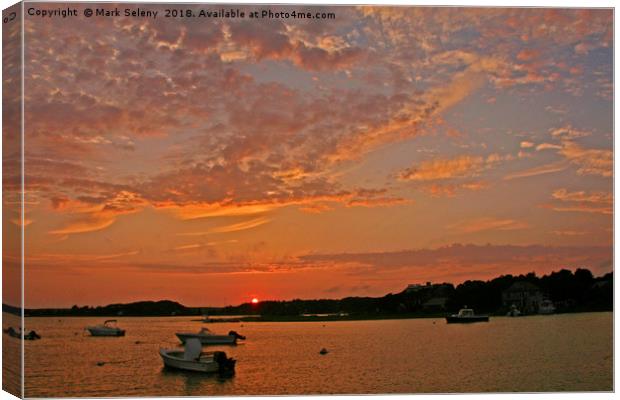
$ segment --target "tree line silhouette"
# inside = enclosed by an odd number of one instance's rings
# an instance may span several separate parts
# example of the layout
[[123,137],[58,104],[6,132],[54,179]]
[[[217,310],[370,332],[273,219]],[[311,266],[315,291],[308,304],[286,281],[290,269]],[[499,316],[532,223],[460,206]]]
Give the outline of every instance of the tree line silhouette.
[[[595,278],[589,269],[579,268],[573,272],[565,269],[539,277],[533,272],[523,275],[503,275],[491,280],[468,280],[456,286],[450,283],[428,284],[409,290],[380,297],[348,297],[341,299],[333,299],[273,301],[262,301],[257,304],[245,303],[236,306],[218,307],[187,307],[177,302],[167,300],[157,301],[149,301],[93,307],[76,305],[68,309],[27,309],[24,314],[31,316],[58,315],[75,316],[117,316],[224,315],[260,315],[265,318],[271,317],[298,317],[303,314],[327,314],[342,318],[370,318],[391,316],[398,317],[436,315],[453,312],[466,305],[481,313],[505,314],[509,305],[503,303],[502,294],[516,282],[528,282],[536,286],[544,296],[555,304],[557,312],[613,311],[613,272]],[[19,308],[3,305],[3,311],[19,314]]]

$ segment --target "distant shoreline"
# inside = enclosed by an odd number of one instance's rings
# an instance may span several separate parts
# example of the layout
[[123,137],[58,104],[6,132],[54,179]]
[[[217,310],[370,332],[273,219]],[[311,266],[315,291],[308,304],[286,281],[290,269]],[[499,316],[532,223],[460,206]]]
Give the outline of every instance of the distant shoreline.
[[[444,319],[449,313],[442,314],[406,314],[384,315],[365,315],[341,317],[314,317],[292,316],[274,316],[246,317],[235,319],[235,321],[224,320],[220,321],[203,322],[203,324],[238,323],[242,323],[257,322],[261,323],[278,322],[331,322],[362,321],[385,320],[420,319]],[[89,316],[81,315],[32,315],[25,318],[120,318],[163,318],[167,317],[172,318],[183,318],[192,317],[192,315],[136,315],[126,316],[104,315],[93,315]],[[583,311],[560,312],[549,315],[565,315],[606,312],[613,313],[613,310],[585,310]],[[488,314],[492,318],[518,318],[540,316],[545,314],[536,314],[524,315],[517,317],[511,317],[504,314]],[[201,322],[195,320],[193,322]],[[16,314],[8,313],[14,315]]]
[[[189,307],[172,300],[147,301],[91,307],[74,305],[70,308],[23,309],[26,317],[48,316],[57,317],[80,316],[108,318],[126,317],[159,317],[174,316],[193,317],[203,319],[211,317],[217,324],[216,317],[227,318],[227,322],[334,321],[425,318],[439,318],[456,312],[461,308],[473,308],[476,313],[494,316],[502,316],[515,310],[522,315],[537,315],[544,305],[556,314],[599,311],[613,311],[613,272],[595,278],[588,269],[578,268],[573,272],[565,269],[540,277],[532,273],[517,276],[503,275],[488,281],[467,281],[455,287],[452,283],[410,284],[400,293],[389,293],[381,297],[348,297],[340,299],[288,300],[282,301],[272,300],[222,307]],[[21,316],[22,308],[3,304],[3,311]]]

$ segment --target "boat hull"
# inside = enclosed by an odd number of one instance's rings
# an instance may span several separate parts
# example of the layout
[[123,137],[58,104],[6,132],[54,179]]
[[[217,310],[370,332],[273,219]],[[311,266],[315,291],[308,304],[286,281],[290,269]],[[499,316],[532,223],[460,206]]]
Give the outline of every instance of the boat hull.
[[212,359],[214,358],[209,359],[209,357],[201,356],[200,361],[192,360],[187,360],[183,359],[184,351],[168,351],[160,348],[160,355],[163,361],[165,367],[175,369],[198,372],[210,373],[220,371],[219,364]]
[[457,316],[447,316],[446,319],[447,323],[466,323],[485,322],[489,322],[489,317],[487,316],[482,315],[480,316],[461,317]]
[[237,343],[237,337],[230,335],[203,335],[192,333],[176,333],[176,335],[183,344],[190,338],[195,338],[200,340],[201,344],[206,345],[229,344],[233,345]]
[[90,332],[91,336],[102,337],[117,337],[124,336],[125,334],[125,330],[119,329],[106,329],[95,327],[89,327],[86,329]]

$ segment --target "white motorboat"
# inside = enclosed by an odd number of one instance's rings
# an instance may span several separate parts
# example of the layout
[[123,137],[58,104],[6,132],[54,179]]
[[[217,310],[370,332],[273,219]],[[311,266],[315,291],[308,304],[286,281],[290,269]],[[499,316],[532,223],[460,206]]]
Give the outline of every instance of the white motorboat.
[[95,326],[90,326],[86,328],[92,336],[125,336],[125,330],[121,329],[115,325],[118,320],[105,320],[104,324]]
[[201,372],[205,372],[234,373],[236,361],[232,358],[228,358],[225,353],[220,351],[210,352],[202,352],[202,345],[199,339],[193,338],[188,338],[185,343],[184,350],[172,349],[160,349],[159,352],[165,367],[190,371]]
[[207,328],[203,328],[197,333],[176,333],[176,335],[182,343],[186,343],[187,339],[194,338],[199,340],[201,344],[205,345],[226,344],[236,344],[238,339],[243,340],[245,339],[245,336],[239,334],[235,331],[231,331],[226,335],[218,335],[214,333]]

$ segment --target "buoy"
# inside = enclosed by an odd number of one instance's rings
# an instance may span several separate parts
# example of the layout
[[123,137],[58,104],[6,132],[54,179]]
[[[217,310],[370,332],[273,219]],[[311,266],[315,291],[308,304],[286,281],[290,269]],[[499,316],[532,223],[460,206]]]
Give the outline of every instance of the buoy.
[[319,353],[322,355],[324,355],[328,353],[328,350],[326,348],[322,348]]
[[96,365],[98,366],[102,366],[106,363],[101,361],[99,363],[98,361]]

